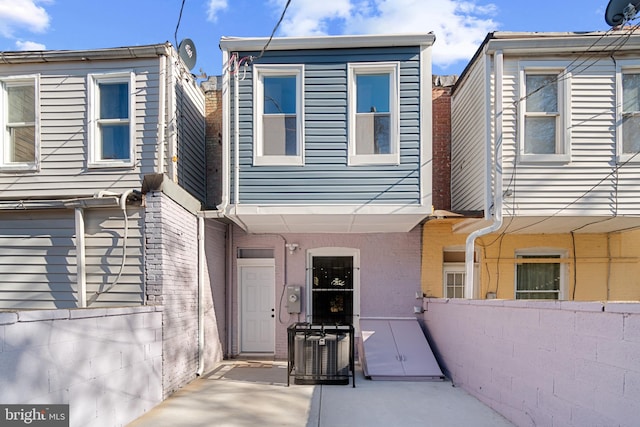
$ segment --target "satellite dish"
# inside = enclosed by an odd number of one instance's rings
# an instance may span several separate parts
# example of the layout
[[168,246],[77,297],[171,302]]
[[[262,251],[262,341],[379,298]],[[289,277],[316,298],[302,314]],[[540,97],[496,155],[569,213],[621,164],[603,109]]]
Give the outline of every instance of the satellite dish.
[[180,43],[178,47],[178,52],[180,57],[183,61],[189,70],[193,69],[196,63],[197,55],[195,45],[191,39],[185,37]]
[[638,10],[638,6],[640,5],[640,1],[634,0],[610,0],[605,12],[605,22],[612,27],[616,27],[622,25],[636,17]]

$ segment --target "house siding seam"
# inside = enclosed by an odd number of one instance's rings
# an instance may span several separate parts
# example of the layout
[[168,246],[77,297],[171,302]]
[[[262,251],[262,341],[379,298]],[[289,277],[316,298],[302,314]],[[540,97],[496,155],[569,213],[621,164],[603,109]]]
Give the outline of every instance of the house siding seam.
[[[330,50],[321,52],[311,51],[287,52],[273,51],[261,58],[260,64],[304,64],[305,120],[305,166],[253,166],[253,101],[252,97],[253,77],[250,67],[239,84],[240,134],[240,203],[280,204],[285,203],[348,204],[374,201],[380,204],[420,204],[420,52],[418,47]],[[400,67],[400,165],[348,166],[347,119],[347,63],[377,61],[399,61]],[[234,93],[231,97],[231,129],[233,124]]]
[[147,208],[145,217],[147,262],[146,267],[146,287],[148,304],[160,304],[164,306],[163,317],[163,398],[165,398],[195,378],[198,366],[198,238],[196,217],[185,210],[163,193],[153,192],[146,195]]

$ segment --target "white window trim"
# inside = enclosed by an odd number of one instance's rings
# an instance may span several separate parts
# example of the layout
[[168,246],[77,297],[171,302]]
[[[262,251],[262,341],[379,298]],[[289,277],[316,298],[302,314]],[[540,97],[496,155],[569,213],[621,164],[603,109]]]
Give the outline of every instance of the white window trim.
[[620,60],[616,62],[616,136],[616,154],[618,162],[640,162],[640,154],[634,153],[623,153],[623,131],[622,127],[623,111],[623,85],[622,80],[623,74],[628,73],[640,74],[640,61],[636,60]]
[[[565,300],[567,293],[567,278],[568,272],[567,267],[567,263],[562,261],[568,259],[568,252],[565,250],[553,248],[527,248],[525,249],[519,249],[515,251],[515,257],[516,259],[523,255],[532,256],[559,256],[558,264],[560,265],[560,282],[558,300]],[[514,299],[516,299],[517,293],[517,266],[521,262],[516,262],[514,270]]]
[[[304,65],[286,64],[271,64],[269,65],[254,65],[253,74],[253,91],[254,95],[253,110],[253,128],[254,132],[253,151],[253,164],[259,166],[277,165],[290,166],[299,166],[304,165],[305,138],[304,115]],[[289,76],[296,75],[296,112],[297,156],[287,155],[278,156],[272,155],[267,156],[263,155],[263,128],[262,123],[264,107],[263,99],[264,95],[263,76]]]
[[[40,118],[40,74],[32,74],[30,75],[25,75],[5,77],[0,78],[0,104],[2,108],[0,110],[0,127],[1,131],[0,140],[0,172],[38,172],[40,169],[41,145]],[[33,82],[34,86],[35,104],[35,151],[34,162],[16,163],[9,163],[5,162],[7,146],[7,140],[6,125],[8,109],[8,101],[5,88],[10,85],[18,85]]]
[[[377,62],[373,63],[348,63],[348,154],[348,165],[370,165],[385,164],[396,165],[400,164],[400,121],[399,117],[400,107],[400,86],[399,88],[400,64],[397,62]],[[356,127],[357,97],[356,76],[359,74],[374,74],[377,73],[390,73],[390,113],[391,117],[390,136],[391,154],[376,154],[360,155],[356,154]]]
[[454,263],[443,263],[443,298],[451,298],[447,296],[447,273],[459,273],[463,274],[464,278],[463,287],[462,285],[463,292],[462,299],[466,298],[465,297],[466,291],[466,272],[465,263]]
[[[519,87],[520,99],[518,107],[518,139],[519,163],[568,163],[571,158],[571,134],[570,130],[571,116],[571,73],[567,71],[565,62],[553,61],[521,61],[519,65]],[[564,152],[560,154],[524,154],[524,147],[525,143],[524,138],[526,106],[526,76],[537,74],[556,74],[560,76],[558,80],[558,111],[556,148],[561,147]]]
[[[88,168],[134,167],[135,163],[136,135],[136,112],[135,108],[136,104],[136,97],[135,74],[132,70],[112,73],[96,73],[88,74],[87,78],[88,116],[87,130],[88,134]],[[127,82],[129,85],[129,133],[130,137],[129,146],[129,159],[122,160],[118,159],[111,160],[98,158],[100,153],[96,117],[99,111],[98,84],[103,81],[116,82]]]

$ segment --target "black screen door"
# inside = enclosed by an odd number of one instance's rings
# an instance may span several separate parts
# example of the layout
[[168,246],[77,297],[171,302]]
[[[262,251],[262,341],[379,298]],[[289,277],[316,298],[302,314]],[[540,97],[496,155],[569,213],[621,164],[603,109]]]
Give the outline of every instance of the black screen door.
[[353,317],[354,286],[353,279],[353,256],[314,256],[312,260],[312,323],[331,324],[353,324]]

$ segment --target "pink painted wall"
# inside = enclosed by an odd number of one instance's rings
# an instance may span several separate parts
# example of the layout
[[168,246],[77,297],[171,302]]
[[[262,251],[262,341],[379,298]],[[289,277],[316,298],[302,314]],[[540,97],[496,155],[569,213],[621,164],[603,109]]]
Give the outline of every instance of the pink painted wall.
[[462,387],[519,426],[637,426],[640,421],[640,303],[605,303],[593,302],[424,299],[424,317],[432,346],[445,372],[456,386]]
[[[233,245],[234,257],[238,248],[274,248],[276,279],[276,304],[281,311],[276,317],[276,358],[286,358],[287,350],[286,328],[292,323],[305,320],[304,313],[299,316],[287,314],[284,300],[280,305],[280,297],[286,284],[297,285],[306,285],[306,254],[309,249],[328,247],[340,247],[360,249],[360,297],[361,317],[413,317],[413,307],[420,304],[415,298],[415,293],[420,290],[420,256],[421,232],[419,227],[408,233],[348,234],[293,234],[271,235],[251,235],[234,226]],[[233,337],[232,354],[238,354],[238,299],[236,270],[237,266],[234,258],[233,273],[233,324],[230,329]],[[286,242],[299,244],[299,248],[292,255],[284,246]]]

